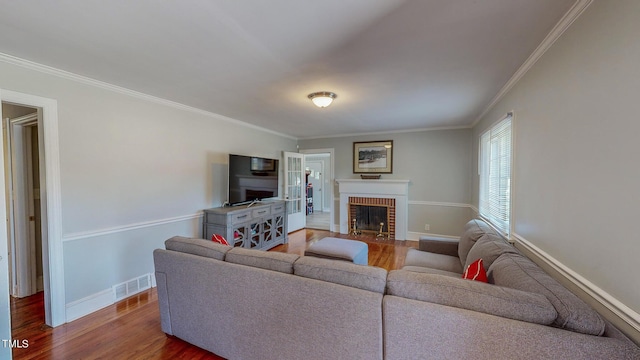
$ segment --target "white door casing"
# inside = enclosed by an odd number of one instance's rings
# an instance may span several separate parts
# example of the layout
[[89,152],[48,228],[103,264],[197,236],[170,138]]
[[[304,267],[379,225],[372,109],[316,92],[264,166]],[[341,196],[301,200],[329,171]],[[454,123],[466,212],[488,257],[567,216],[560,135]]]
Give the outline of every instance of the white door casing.
[[[40,157],[42,170],[40,174],[40,196],[42,207],[42,223],[43,271],[45,314],[45,324],[54,327],[66,323],[66,312],[63,251],[62,240],[62,221],[59,146],[57,100],[6,90],[0,89],[0,101],[38,108],[40,136],[38,140],[41,151],[44,155]],[[0,260],[0,276],[4,277],[8,271],[7,260]],[[0,199],[0,211],[6,212],[6,200],[3,192]],[[0,298],[4,299],[5,290],[8,294],[8,285],[0,284]],[[0,243],[6,244],[6,229],[0,229]],[[5,257],[7,253],[0,247],[0,256]],[[4,307],[0,303],[0,312],[4,312]],[[4,176],[0,176],[0,181],[4,184]],[[4,172],[4,167],[0,166],[0,170]],[[4,319],[0,313],[0,320]]]

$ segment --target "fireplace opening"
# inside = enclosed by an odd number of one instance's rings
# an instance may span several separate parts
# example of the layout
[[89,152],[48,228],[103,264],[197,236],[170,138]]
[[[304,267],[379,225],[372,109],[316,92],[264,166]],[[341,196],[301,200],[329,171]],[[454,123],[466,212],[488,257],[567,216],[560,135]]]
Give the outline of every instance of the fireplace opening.
[[389,199],[371,198],[349,197],[349,222],[350,232],[354,234],[364,233],[387,237],[391,239],[395,239],[395,199]]
[[388,234],[388,206],[355,205],[355,216],[357,228],[364,232],[379,232],[382,225],[382,234]]

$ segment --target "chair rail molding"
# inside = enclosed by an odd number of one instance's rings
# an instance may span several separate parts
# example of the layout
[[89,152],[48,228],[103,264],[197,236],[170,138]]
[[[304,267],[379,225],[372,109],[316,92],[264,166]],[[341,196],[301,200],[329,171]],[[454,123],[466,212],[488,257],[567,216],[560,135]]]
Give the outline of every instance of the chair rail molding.
[[512,236],[516,242],[537,256],[539,259],[559,273],[591,297],[639,332],[640,332],[640,314],[636,312],[621,302],[599,287],[571,269],[521,236],[513,232]]

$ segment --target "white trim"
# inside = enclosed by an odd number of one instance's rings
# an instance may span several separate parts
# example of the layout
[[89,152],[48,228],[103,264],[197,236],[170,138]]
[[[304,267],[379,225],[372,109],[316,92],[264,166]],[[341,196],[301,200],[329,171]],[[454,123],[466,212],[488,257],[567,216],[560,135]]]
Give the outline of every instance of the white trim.
[[517,242],[530,251],[552,268],[570,281],[620,318],[627,323],[637,331],[640,331],[640,314],[636,312],[573,270],[564,265],[556,259],[516,233],[513,233],[512,236]]
[[[335,184],[335,152],[334,148],[324,148],[320,149],[303,149],[298,151],[305,155],[329,154],[330,169],[329,186],[327,186],[330,192],[329,198],[334,198],[334,188],[333,184]],[[335,200],[330,202],[329,207],[330,218],[333,219],[335,210]],[[336,227],[334,223],[330,221],[330,231],[334,232],[340,227]],[[325,187],[325,193],[327,190]]]
[[407,234],[407,238],[406,240],[414,241],[418,241],[421,235],[422,236],[427,236],[443,238],[455,240],[459,240],[460,238],[459,236],[445,235],[440,234],[428,233],[414,232],[408,231]]
[[475,127],[488,112],[507,94],[547,51],[560,37],[570,26],[586,9],[594,0],[578,0],[567,12],[529,57],[514,74],[471,125],[471,127]]
[[302,140],[327,139],[332,138],[353,137],[357,136],[380,135],[391,134],[408,133],[428,131],[453,130],[470,129],[473,127],[469,125],[463,126],[456,126],[440,127],[424,128],[410,129],[400,130],[380,131],[376,132],[356,133],[332,135],[321,136],[303,137],[297,139]]
[[224,121],[280,136],[295,140],[298,138],[278,132],[208,111],[203,110],[172,101],[160,98],[104,82],[69,72],[13,56],[8,54],[0,53],[0,61],[32,70],[62,78],[73,81],[107,90],[144,100],[178,109],[218,119]]
[[[41,199],[46,202],[46,214],[42,214],[43,223],[47,224],[43,229],[43,247],[49,253],[43,259],[45,298],[45,324],[55,327],[64,323],[66,318],[65,313],[65,299],[64,266],[62,239],[62,218],[60,168],[57,100],[6,90],[0,88],[0,102],[6,102],[41,108],[43,117],[42,129],[45,155],[44,164],[46,181],[44,185],[41,184],[41,191],[45,190],[46,196]],[[0,55],[0,61],[4,58]]]
[[[117,300],[112,285],[112,287],[90,295],[78,300],[72,302],[66,305],[66,322],[70,322],[75,320],[123,300],[125,299]],[[147,273],[130,280],[136,280],[144,276],[149,276],[150,280],[150,287],[141,289],[134,293],[129,294],[127,297],[132,296],[152,288],[156,287],[155,273]]]
[[199,213],[157,220],[142,222],[126,225],[103,229],[84,232],[79,232],[63,235],[62,241],[65,242],[107,235],[134,230],[150,227],[162,225],[194,219],[198,219],[203,217],[203,212],[199,212]]
[[66,322],[70,322],[106,307],[113,304],[115,300],[113,294],[113,290],[110,288],[72,302],[66,305]]
[[471,204],[459,203],[444,202],[426,201],[411,200],[407,202],[410,205],[431,206],[455,207],[467,208],[471,208],[472,206]]

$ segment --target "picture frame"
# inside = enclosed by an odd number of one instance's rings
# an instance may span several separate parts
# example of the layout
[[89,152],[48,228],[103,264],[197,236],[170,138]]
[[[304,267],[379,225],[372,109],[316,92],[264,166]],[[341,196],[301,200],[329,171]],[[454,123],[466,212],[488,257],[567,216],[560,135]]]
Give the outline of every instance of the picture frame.
[[358,142],[353,142],[353,173],[386,174],[391,174],[393,167],[393,140],[384,140],[382,141]]

